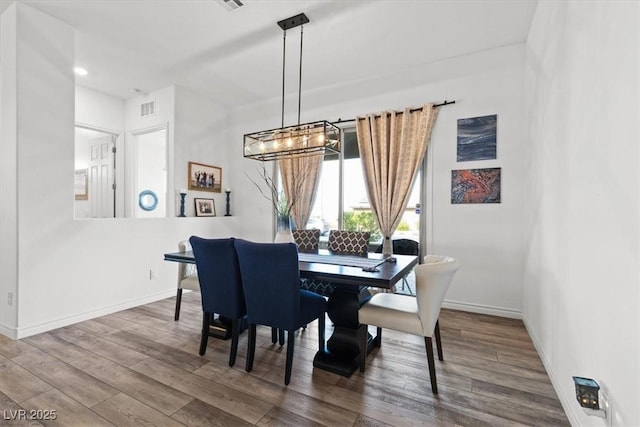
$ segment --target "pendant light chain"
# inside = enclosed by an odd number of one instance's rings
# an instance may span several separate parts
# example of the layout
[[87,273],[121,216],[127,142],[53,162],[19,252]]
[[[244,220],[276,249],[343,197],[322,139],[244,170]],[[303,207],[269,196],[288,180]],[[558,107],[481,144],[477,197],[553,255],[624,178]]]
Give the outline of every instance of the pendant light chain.
[[[313,122],[301,124],[302,73],[304,24],[308,23],[309,19],[304,13],[300,14],[278,21],[278,25],[283,31],[282,83],[281,124],[280,128],[264,130],[245,134],[243,144],[244,157],[262,161],[266,161],[322,155],[328,152],[335,153],[340,153],[341,131],[339,127],[325,120],[317,120]],[[285,127],[286,65],[286,52],[287,48],[286,31],[300,26],[299,78],[298,87],[298,111],[297,124]]]
[[298,93],[299,97],[298,102],[298,125],[300,125],[300,121],[301,101],[301,91],[302,69],[302,64],[303,42],[303,29],[304,25],[300,25],[300,49],[299,72],[299,89]]
[[285,97],[285,74],[286,52],[286,30],[284,30],[283,33],[283,59],[282,82],[282,96],[281,119],[281,128],[284,128],[284,119]]

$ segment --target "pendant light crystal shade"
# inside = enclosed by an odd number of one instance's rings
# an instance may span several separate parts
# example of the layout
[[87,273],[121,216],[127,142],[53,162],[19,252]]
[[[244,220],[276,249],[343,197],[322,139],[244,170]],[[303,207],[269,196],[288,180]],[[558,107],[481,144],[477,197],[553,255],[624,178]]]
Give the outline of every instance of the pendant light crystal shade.
[[265,161],[276,160],[280,158],[300,157],[314,155],[320,155],[326,152],[340,153],[340,129],[326,120],[319,121],[252,133],[244,135],[244,157]]

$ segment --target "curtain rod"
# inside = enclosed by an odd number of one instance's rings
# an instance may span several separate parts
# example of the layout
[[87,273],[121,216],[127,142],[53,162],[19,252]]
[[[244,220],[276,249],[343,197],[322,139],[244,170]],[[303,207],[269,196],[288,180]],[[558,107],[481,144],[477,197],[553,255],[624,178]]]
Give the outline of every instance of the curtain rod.
[[[455,100],[451,101],[445,100],[442,103],[434,104],[434,108],[449,105],[454,104],[457,102]],[[356,119],[355,118],[351,119],[344,119],[344,120],[339,118],[337,121],[331,122],[337,124],[356,121]],[[420,108],[415,108],[410,110],[410,112],[420,111],[424,107],[418,107]],[[380,116],[380,114],[376,114],[376,116]]]

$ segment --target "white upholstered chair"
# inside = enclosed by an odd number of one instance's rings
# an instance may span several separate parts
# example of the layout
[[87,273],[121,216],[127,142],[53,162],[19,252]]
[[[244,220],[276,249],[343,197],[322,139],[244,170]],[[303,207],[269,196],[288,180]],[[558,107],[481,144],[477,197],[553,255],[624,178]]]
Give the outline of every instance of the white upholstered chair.
[[442,347],[438,320],[442,303],[448,288],[459,266],[459,262],[455,259],[450,257],[433,255],[426,255],[423,263],[415,268],[416,282],[416,297],[404,295],[387,293],[379,293],[375,295],[359,309],[359,321],[361,325],[361,342],[360,371],[365,372],[367,340],[367,325],[377,326],[376,344],[380,346],[382,328],[392,329],[398,331],[425,337],[425,343],[432,389],[434,394],[438,394],[437,387],[432,340],[435,335],[439,360],[443,360]]
[[[179,319],[182,295],[183,288],[184,289],[199,291],[200,287],[196,266],[196,264],[178,263],[178,270],[177,291],[175,311],[174,321],[180,320]],[[191,251],[191,247],[188,240],[185,240],[178,243],[179,252]]]

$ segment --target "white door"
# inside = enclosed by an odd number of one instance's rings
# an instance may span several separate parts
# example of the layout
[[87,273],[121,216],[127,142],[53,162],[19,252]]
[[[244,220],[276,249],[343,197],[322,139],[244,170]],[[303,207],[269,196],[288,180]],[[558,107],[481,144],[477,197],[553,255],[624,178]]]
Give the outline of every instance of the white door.
[[92,139],[89,143],[90,158],[89,161],[89,199],[91,215],[92,218],[114,218],[114,212],[115,185],[114,176],[114,159],[115,135],[108,135],[103,137]]

